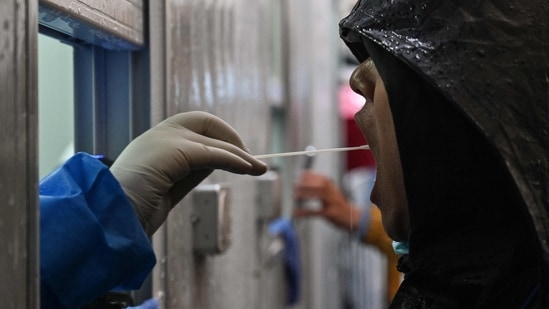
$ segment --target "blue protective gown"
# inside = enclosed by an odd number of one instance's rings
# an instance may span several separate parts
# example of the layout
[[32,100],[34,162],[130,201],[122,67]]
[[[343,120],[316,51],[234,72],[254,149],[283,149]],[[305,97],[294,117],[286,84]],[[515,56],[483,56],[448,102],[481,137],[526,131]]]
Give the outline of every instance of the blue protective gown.
[[131,290],[139,288],[153,267],[156,261],[150,242],[121,187],[105,165],[92,156],[84,153],[78,153],[58,169],[40,182],[40,255],[41,300],[42,308],[76,308],[113,289]]

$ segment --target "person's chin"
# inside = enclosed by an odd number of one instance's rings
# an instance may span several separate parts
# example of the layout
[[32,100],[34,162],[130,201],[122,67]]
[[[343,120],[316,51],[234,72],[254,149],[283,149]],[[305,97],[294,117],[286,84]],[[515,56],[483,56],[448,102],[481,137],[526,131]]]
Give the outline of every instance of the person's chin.
[[[380,210],[384,229],[389,237],[393,240],[398,241],[404,242],[408,241],[409,232],[408,225],[405,218],[406,218],[405,214],[399,212],[399,210],[386,205],[381,197],[380,193],[378,188],[374,185],[370,195],[371,202],[375,204]],[[397,205],[392,205],[393,207]],[[387,204],[391,204],[390,202]],[[385,208],[389,207],[389,209]]]
[[395,213],[385,214],[385,218],[382,212],[382,219],[385,231],[390,238],[395,241],[403,242],[407,242],[409,239],[409,230],[408,225],[404,222],[402,217]]

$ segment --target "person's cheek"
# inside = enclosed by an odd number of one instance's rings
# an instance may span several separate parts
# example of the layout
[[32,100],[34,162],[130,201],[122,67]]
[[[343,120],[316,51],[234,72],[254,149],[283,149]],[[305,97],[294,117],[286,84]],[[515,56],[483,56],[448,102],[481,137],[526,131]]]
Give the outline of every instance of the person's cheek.
[[356,113],[354,118],[356,123],[359,128],[361,133],[369,145],[371,150],[375,156],[377,142],[375,122],[376,120],[372,113],[373,105],[367,101],[362,108]]

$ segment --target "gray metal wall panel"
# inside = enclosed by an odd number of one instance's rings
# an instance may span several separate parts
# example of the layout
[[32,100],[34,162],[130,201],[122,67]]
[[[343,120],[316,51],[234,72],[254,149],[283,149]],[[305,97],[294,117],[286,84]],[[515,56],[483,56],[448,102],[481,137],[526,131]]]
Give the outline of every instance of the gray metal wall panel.
[[[335,88],[337,81],[337,47],[338,32],[336,12],[333,1],[327,0],[296,1],[286,0],[286,12],[290,29],[288,59],[290,93],[289,98],[292,111],[290,124],[292,132],[296,137],[293,144],[294,149],[304,149],[309,143],[320,149],[340,146],[341,140],[337,98]],[[300,237],[303,266],[302,278],[303,282],[303,299],[297,308],[315,309],[320,308],[341,308],[340,297],[340,286],[338,281],[337,266],[338,243],[342,233],[321,218],[298,221],[298,228]],[[336,180],[340,178],[341,154],[325,154],[316,157],[312,169]],[[290,187],[299,175],[297,172],[289,177],[286,184]],[[293,168],[298,171],[302,162],[297,161]]]
[[[167,82],[165,90],[166,100],[150,109],[160,115],[164,109],[167,116],[191,110],[204,110],[220,116],[236,129],[252,152],[263,153],[268,151],[269,141],[270,104],[267,100],[265,83],[268,67],[264,63],[270,59],[269,48],[268,20],[260,18],[267,15],[270,1],[189,0],[185,1],[166,1],[164,13],[165,24],[155,25],[166,29],[164,56],[166,61],[165,74]],[[184,199],[172,213],[166,225],[154,239],[159,261],[154,273],[154,296],[161,296],[161,302],[165,308],[283,308],[285,302],[281,259],[263,268],[264,254],[261,245],[270,240],[263,226],[256,224],[254,178],[217,171],[204,182],[226,184],[231,190],[232,243],[227,251],[220,255],[202,256],[194,254],[192,246],[192,194]]]
[[2,1],[0,5],[0,24],[2,28],[0,35],[0,91],[2,98],[0,106],[0,143],[2,147],[0,154],[1,163],[0,168],[0,234],[2,239],[0,243],[0,263],[4,280],[0,280],[0,308],[38,308],[39,303],[38,274],[38,230],[37,185],[38,172],[37,167],[37,40],[37,2],[32,0],[25,1]]
[[[302,149],[311,143],[319,147],[335,147],[339,141],[337,106],[335,99],[336,49],[329,46],[337,37],[337,23],[331,1],[223,0],[174,0],[165,2],[165,8],[152,4],[150,9],[156,12],[151,21],[151,42],[156,40],[159,45],[151,45],[151,50],[165,50],[163,54],[151,60],[165,61],[165,75],[160,74],[159,81],[165,76],[166,84],[165,92],[158,91],[158,97],[165,95],[165,101],[159,99],[151,109],[154,123],[164,116],[191,110],[205,110],[218,115],[234,126],[253,153],[267,153],[272,148],[271,115],[272,104],[283,110],[287,117],[284,122],[282,150]],[[266,262],[271,258],[265,249],[271,241],[263,225],[258,225],[255,213],[254,178],[217,171],[204,182],[226,184],[233,192],[232,215],[233,243],[223,255],[202,257],[194,254],[192,249],[191,196],[185,198],[171,214],[167,224],[155,235],[154,242],[159,261],[154,273],[154,295],[160,297],[164,308],[286,308],[285,287],[283,266],[279,258],[274,264]],[[302,286],[303,298],[298,308],[335,308],[337,283],[332,252],[336,252],[336,235],[325,223],[316,221],[298,226],[303,235],[302,244],[304,271]],[[285,159],[282,168],[284,187],[284,212],[287,216],[295,205],[292,197],[293,185],[303,158]],[[338,156],[325,155],[317,160],[314,167],[332,176],[337,176],[340,161]],[[272,21],[272,11],[280,5],[282,24]],[[272,48],[277,35],[281,36],[281,49]],[[165,28],[165,40],[155,37],[162,34]],[[152,90],[159,86],[153,81]]]

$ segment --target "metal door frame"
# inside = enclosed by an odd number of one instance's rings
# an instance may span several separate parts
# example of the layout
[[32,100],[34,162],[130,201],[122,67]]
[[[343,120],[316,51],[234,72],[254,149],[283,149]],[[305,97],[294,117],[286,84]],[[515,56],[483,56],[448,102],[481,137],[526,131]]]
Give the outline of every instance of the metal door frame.
[[1,173],[0,194],[2,200],[0,208],[0,234],[2,238],[0,245],[0,263],[4,270],[4,278],[10,278],[0,282],[0,303],[2,308],[37,308],[39,304],[39,274],[38,259],[39,253],[38,230],[37,191],[38,164],[37,155],[38,148],[37,139],[37,102],[38,98],[37,77],[37,0],[26,0],[24,1],[6,1],[2,3],[0,13],[3,29],[0,33],[0,39],[2,43],[0,61],[0,93],[2,93],[2,102],[0,106],[0,141],[2,145],[0,175]]

